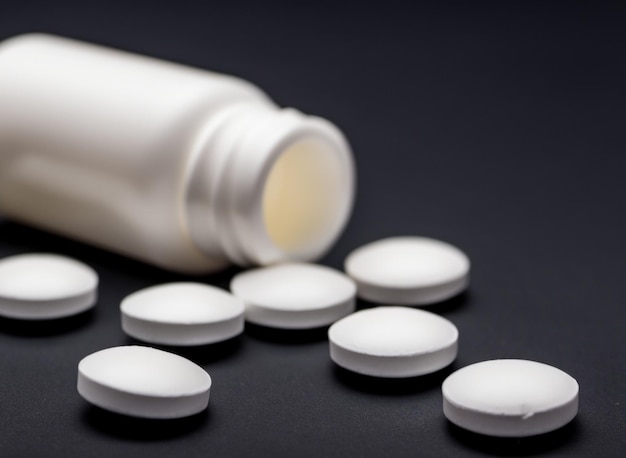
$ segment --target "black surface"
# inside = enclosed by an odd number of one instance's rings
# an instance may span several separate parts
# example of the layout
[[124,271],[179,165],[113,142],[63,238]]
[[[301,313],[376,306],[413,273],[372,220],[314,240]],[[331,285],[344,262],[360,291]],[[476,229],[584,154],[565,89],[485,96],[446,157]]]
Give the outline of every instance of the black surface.
[[[28,31],[51,32],[241,76],[256,83],[282,104],[327,117],[342,127],[353,145],[358,163],[359,194],[354,216],[344,236],[324,262],[338,268],[349,251],[364,243],[390,235],[413,234],[437,237],[465,249],[474,264],[470,293],[434,309],[453,321],[460,330],[460,354],[452,367],[432,376],[404,381],[383,381],[354,376],[331,365],[323,332],[300,335],[251,329],[239,339],[221,346],[179,351],[207,369],[215,380],[207,413],[176,422],[142,421],[117,416],[92,408],[75,393],[76,363],[95,350],[130,342],[120,330],[118,304],[125,295],[142,287],[183,278],[11,222],[0,222],[0,256],[33,251],[52,251],[78,257],[94,267],[101,276],[101,297],[94,312],[62,322],[34,323],[0,320],[0,456],[154,457],[431,456],[626,456],[625,294],[626,172],[626,17],[623,7],[549,2],[437,3],[412,6],[360,4],[229,3],[83,2],[4,1],[0,5],[0,39]],[[501,440],[469,434],[448,424],[442,416],[440,384],[449,371],[487,358],[524,357],[554,365],[573,375],[581,384],[580,413],[572,425],[547,436],[523,440]],[[236,269],[200,280],[225,287]]]

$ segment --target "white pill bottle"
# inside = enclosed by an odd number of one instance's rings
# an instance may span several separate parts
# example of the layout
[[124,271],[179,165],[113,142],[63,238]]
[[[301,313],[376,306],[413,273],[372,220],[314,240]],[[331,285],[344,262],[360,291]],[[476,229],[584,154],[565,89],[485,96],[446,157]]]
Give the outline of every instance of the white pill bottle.
[[190,273],[212,272],[232,263],[243,265],[317,259],[333,244],[347,222],[354,198],[354,167],[350,149],[340,131],[329,122],[291,109],[280,109],[256,87],[240,79],[48,35],[33,34],[15,37],[0,43],[0,215],[71,237],[172,270]]

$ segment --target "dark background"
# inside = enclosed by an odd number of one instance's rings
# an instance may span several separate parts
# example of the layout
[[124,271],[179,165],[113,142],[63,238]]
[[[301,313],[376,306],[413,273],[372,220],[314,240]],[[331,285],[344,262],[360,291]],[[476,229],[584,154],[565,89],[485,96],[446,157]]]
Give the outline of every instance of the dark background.
[[[213,377],[212,397],[207,413],[175,422],[142,421],[109,414],[89,406],[75,391],[77,361],[93,351],[131,342],[120,330],[118,305],[124,296],[145,286],[184,278],[133,261],[0,219],[0,256],[36,251],[51,251],[74,256],[93,266],[101,276],[101,298],[93,313],[55,323],[29,323],[0,319],[0,457],[76,456],[155,457],[430,456],[530,455],[619,457],[626,455],[625,282],[626,21],[624,8],[601,3],[509,2],[422,3],[408,7],[400,4],[237,2],[40,2],[3,0],[0,4],[0,38],[33,31],[55,33],[244,77],[265,89],[278,103],[329,118],[342,128],[352,144],[358,165],[358,201],[348,230],[323,263],[340,268],[347,253],[362,244],[387,236],[411,234],[435,237],[460,246],[473,261],[470,293],[431,309],[452,320],[460,329],[460,353],[452,367],[432,376],[403,381],[379,381],[350,375],[331,364],[324,332],[278,333],[249,327],[244,336],[226,344],[178,352],[201,364]],[[451,370],[482,360],[504,357],[528,358],[557,366],[577,378],[581,388],[579,417],[568,427],[547,436],[522,440],[502,440],[467,434],[445,422],[439,384]],[[200,280],[226,287],[236,269]]]

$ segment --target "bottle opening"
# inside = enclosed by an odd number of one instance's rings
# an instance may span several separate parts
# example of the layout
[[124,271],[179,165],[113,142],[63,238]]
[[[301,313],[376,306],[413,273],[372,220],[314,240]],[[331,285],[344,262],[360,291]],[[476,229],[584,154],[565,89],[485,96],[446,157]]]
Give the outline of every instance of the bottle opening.
[[352,178],[346,175],[346,165],[341,162],[345,159],[335,151],[331,145],[319,139],[310,138],[297,141],[287,146],[275,161],[268,174],[264,187],[262,204],[263,218],[267,233],[273,244],[292,259],[304,259],[316,257],[330,245],[343,225],[350,209]]
[[186,196],[191,237],[205,253],[217,253],[240,265],[264,265],[287,261],[312,261],[321,257],[333,244],[346,224],[353,205],[355,180],[354,166],[350,149],[342,135],[333,125],[320,118],[305,116],[295,110],[261,107],[256,110],[244,105],[240,111],[234,111],[212,134],[214,138],[202,146],[202,162],[193,169],[200,171],[190,179],[189,191]]

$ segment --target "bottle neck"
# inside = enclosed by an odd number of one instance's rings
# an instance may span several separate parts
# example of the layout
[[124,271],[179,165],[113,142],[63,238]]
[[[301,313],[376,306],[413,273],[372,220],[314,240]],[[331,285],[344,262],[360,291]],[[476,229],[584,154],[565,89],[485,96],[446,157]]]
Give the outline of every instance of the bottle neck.
[[290,260],[297,261],[309,261],[321,257],[336,240],[346,224],[353,205],[355,178],[353,159],[348,145],[340,131],[334,125],[320,118],[304,115],[292,109],[278,109],[272,106],[257,104],[233,108],[212,121],[200,142],[199,151],[193,164],[185,200],[188,225],[192,240],[203,251],[212,256],[220,255],[239,265],[263,265]]

